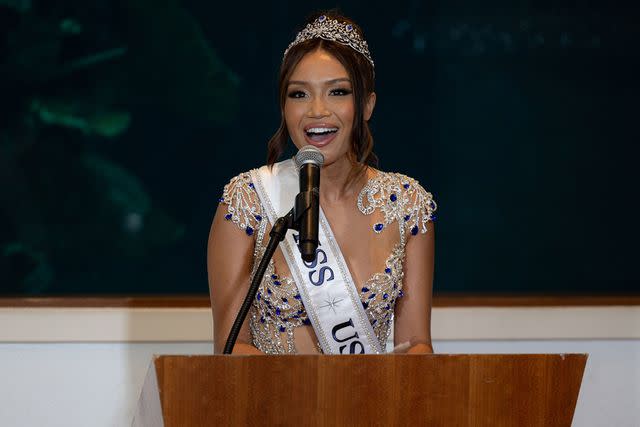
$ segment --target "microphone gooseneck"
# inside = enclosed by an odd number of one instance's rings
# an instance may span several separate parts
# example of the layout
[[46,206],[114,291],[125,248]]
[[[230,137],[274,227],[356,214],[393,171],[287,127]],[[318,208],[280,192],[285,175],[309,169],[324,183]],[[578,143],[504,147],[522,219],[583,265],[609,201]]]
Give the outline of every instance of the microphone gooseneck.
[[295,212],[295,217],[299,222],[299,235],[298,246],[303,260],[307,262],[312,262],[315,258],[318,245],[319,211],[319,202],[320,168],[324,161],[324,157],[320,151],[315,146],[307,145],[299,150],[295,157],[295,162],[298,168],[299,174],[299,184],[300,192],[296,198],[294,210]]

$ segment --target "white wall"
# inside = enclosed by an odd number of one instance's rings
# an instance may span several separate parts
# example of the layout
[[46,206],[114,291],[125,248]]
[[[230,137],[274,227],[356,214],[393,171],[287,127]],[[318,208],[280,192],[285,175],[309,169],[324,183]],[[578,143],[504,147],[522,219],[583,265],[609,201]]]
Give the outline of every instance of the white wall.
[[38,426],[85,427],[129,426],[151,357],[155,354],[207,354],[212,346],[208,343],[47,343],[31,344],[0,344],[0,427],[34,427]]
[[[0,426],[12,427],[33,426],[100,426],[129,426],[147,368],[154,354],[211,354],[211,344],[205,338],[210,328],[208,311],[203,311],[201,319],[197,320],[200,330],[184,329],[183,337],[201,336],[199,340],[175,342],[131,342],[125,339],[118,342],[102,342],[105,336],[112,340],[115,333],[102,324],[99,330],[91,330],[92,313],[84,311],[83,318],[76,320],[83,333],[57,329],[61,324],[51,320],[56,318],[45,312],[43,319],[49,319],[46,324],[24,319],[22,312],[10,322],[0,313]],[[516,329],[509,334],[507,325],[498,331],[492,330],[496,323],[485,319],[486,328],[477,323],[470,332],[463,322],[455,334],[456,339],[447,339],[440,333],[434,344],[437,353],[590,353],[574,420],[574,426],[603,426],[640,427],[640,340],[634,335],[619,339],[596,338],[524,340],[504,337],[518,336],[517,320],[509,321],[502,312],[501,322]],[[161,326],[150,324],[151,332],[130,324],[137,341],[144,341],[144,336],[159,337]],[[47,333],[54,338],[59,334],[72,335],[77,342],[45,342]],[[1,342],[3,334],[23,335],[25,342]],[[545,330],[538,330],[530,324],[525,336],[544,335]],[[185,321],[174,311],[172,321],[185,327]],[[630,318],[622,319],[627,325],[638,321],[636,313]],[[444,314],[436,309],[433,316],[441,319]],[[36,333],[31,327],[38,329],[38,342],[32,342]],[[449,328],[440,321],[440,331]],[[110,319],[120,330],[123,325]],[[558,326],[550,335],[558,335]],[[584,334],[580,329],[575,335]],[[619,333],[620,329],[610,324]]]

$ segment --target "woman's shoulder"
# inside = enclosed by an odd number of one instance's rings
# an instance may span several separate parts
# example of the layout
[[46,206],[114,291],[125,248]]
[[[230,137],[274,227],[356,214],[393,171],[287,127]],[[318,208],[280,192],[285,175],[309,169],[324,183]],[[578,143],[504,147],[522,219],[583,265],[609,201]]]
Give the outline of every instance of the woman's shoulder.
[[388,224],[394,221],[398,221],[404,224],[406,229],[413,235],[427,232],[427,223],[435,220],[435,213],[437,206],[432,193],[426,190],[417,179],[395,172],[389,172],[373,169],[371,176],[359,195],[358,200],[358,208],[365,214],[371,214],[377,209],[381,209],[385,219],[384,223],[376,224],[376,231],[380,231]]
[[251,236],[263,220],[263,208],[253,183],[250,172],[243,172],[233,177],[224,187],[219,203],[226,206],[225,220],[229,221],[235,224],[248,235]]
[[402,173],[385,171],[371,168],[372,172],[369,179],[369,182],[375,182],[389,186],[393,186],[395,187],[399,186],[403,189],[399,191],[409,191],[424,190],[424,187],[420,184],[418,180]]

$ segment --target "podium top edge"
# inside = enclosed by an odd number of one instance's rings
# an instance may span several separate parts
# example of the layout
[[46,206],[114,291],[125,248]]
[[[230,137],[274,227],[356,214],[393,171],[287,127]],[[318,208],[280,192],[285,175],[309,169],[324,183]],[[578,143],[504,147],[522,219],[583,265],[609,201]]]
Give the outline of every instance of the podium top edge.
[[272,355],[244,355],[240,354],[228,355],[195,354],[187,355],[171,355],[153,354],[153,360],[164,359],[176,359],[199,358],[203,359],[212,358],[224,358],[228,357],[235,358],[322,358],[328,357],[339,358],[395,358],[402,357],[413,358],[417,357],[434,358],[523,358],[558,358],[562,359],[567,358],[581,358],[588,359],[589,353],[484,353],[480,354],[476,353],[470,353],[466,354],[458,353],[437,353],[435,354],[389,354],[367,355],[335,355],[313,354],[294,354]]

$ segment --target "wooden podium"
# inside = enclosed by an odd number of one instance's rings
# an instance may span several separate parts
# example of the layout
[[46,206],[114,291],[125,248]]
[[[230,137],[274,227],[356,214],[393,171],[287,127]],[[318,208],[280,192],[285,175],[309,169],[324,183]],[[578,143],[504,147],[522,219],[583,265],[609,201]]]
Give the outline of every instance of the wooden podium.
[[150,366],[133,422],[135,427],[212,426],[243,425],[268,426],[274,425],[319,426],[538,426],[570,426],[575,408],[587,357],[583,354],[545,355],[379,355],[357,356],[156,356]]

